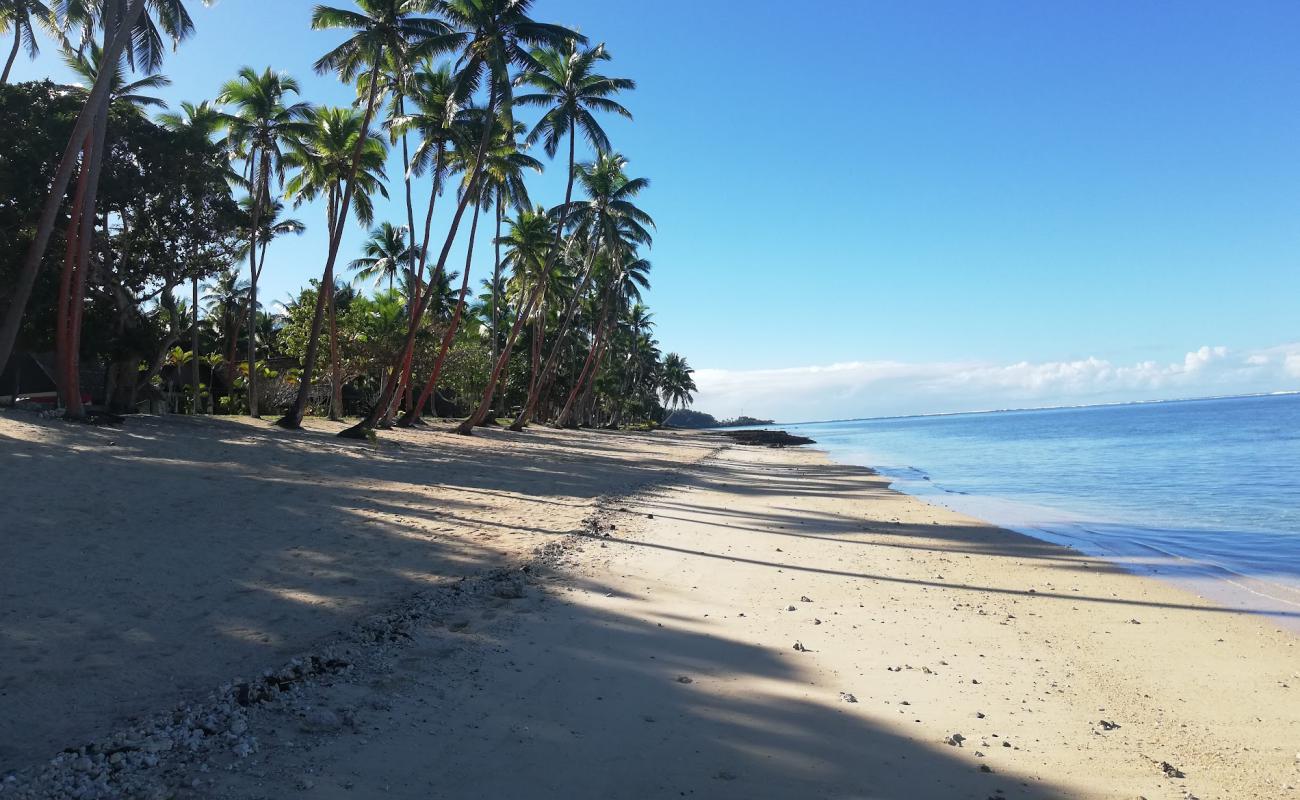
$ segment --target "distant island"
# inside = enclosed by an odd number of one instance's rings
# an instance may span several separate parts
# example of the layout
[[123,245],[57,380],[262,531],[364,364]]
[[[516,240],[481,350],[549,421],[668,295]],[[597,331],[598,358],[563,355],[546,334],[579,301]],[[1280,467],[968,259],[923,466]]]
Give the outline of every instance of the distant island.
[[712,415],[704,412],[687,409],[682,409],[674,412],[665,420],[665,424],[673,427],[697,429],[727,427],[745,427],[775,424],[773,420],[757,418],[741,415],[733,419],[719,420]]

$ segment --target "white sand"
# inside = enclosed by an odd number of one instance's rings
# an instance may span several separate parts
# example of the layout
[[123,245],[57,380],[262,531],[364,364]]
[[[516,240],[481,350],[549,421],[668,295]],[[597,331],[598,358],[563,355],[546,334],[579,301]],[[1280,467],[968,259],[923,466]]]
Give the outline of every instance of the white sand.
[[[476,571],[578,527],[597,497],[661,477],[669,483],[643,496],[606,503],[601,539],[586,538],[532,582],[525,597],[475,599],[417,624],[408,643],[384,651],[380,663],[307,689],[292,708],[271,706],[249,714],[261,751],[243,760],[227,755],[177,777],[180,797],[563,797],[1074,798],[1300,798],[1300,656],[1295,638],[1268,619],[1225,610],[1178,589],[1055,546],[1008,533],[896,493],[863,470],[830,464],[816,451],[733,448],[691,467],[711,446],[697,437],[535,433],[520,439],[497,433],[470,441],[419,431],[402,448],[369,453],[325,440],[276,436],[248,448],[296,459],[263,488],[244,467],[217,465],[221,488],[242,497],[205,506],[230,509],[221,542],[185,569],[189,579],[282,586],[300,527],[334,544],[333,561],[287,572],[300,592],[353,599],[354,605],[303,602],[259,588],[243,608],[246,629],[279,633],[269,644],[202,622],[190,628],[158,622],[206,607],[173,587],[175,607],[144,621],[110,617],[102,652],[128,674],[76,671],[119,707],[163,700],[178,685],[157,669],[149,698],[117,697],[137,669],[125,630],[153,624],[180,649],[206,648],[206,659],[168,655],[203,672],[184,678],[196,687],[229,676],[229,649],[248,659],[268,659],[344,622],[365,606],[423,585],[414,577]],[[34,583],[9,567],[7,534],[3,573],[56,610],[50,630],[26,614],[0,617],[6,646],[43,647],[47,666],[76,651],[49,632],[71,628],[84,646],[94,641],[77,616],[101,611],[44,589],[52,578],[75,599],[77,581],[49,575]],[[104,571],[65,524],[72,502],[67,493],[40,518],[38,498],[4,497],[81,565],[83,581]],[[5,704],[18,692],[84,697],[67,679],[0,662]],[[139,530],[166,518],[185,531],[180,507],[113,506],[111,484],[93,490]],[[337,731],[304,730],[303,703],[355,721]],[[167,496],[190,485],[218,459],[186,456],[185,478],[158,487]],[[145,453],[119,466],[136,492],[149,484],[133,473],[166,471]],[[175,446],[189,435],[169,422],[147,430]],[[262,535],[242,534],[250,502],[271,505],[256,518]],[[178,557],[134,545],[162,573]],[[30,457],[36,463],[76,463],[39,444]],[[271,555],[264,524],[276,518],[280,549]],[[40,604],[5,584],[5,603]],[[241,440],[266,434],[212,421]],[[62,440],[91,437],[42,427],[37,433]],[[519,441],[530,448],[513,455],[502,443]],[[257,573],[270,558],[282,573]],[[332,469],[311,468],[324,451]],[[241,562],[222,549],[259,555]],[[339,527],[365,538],[353,547]]]

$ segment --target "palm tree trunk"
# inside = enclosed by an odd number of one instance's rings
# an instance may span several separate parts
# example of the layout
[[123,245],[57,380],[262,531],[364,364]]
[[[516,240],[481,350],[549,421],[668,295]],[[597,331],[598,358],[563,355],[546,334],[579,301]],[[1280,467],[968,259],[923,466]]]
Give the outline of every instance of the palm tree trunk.
[[[549,275],[555,258],[559,251],[564,227],[572,197],[572,191],[574,180],[576,122],[571,117],[569,128],[569,151],[568,174],[566,185],[565,199],[557,225],[556,232],[543,274]],[[540,394],[539,386],[532,386],[520,416],[510,425],[510,430],[518,432],[525,426],[535,411]],[[555,344],[555,349],[547,363],[553,369],[552,363],[564,336],[564,332],[562,328]]]
[[[269,175],[269,162],[266,153],[261,153],[253,188],[254,192],[251,215],[249,264],[250,272],[250,294],[248,318],[249,337],[247,358],[248,374],[247,386],[250,417],[260,418],[258,402],[256,362],[257,295],[258,282],[260,274],[258,259],[258,236],[263,200],[268,191]],[[259,152],[255,149],[252,155],[256,164],[258,159]],[[263,243],[263,259],[265,249]]]
[[202,413],[201,373],[200,368],[199,301],[199,280],[195,276],[192,280],[192,312],[193,316],[191,336],[191,378],[193,394],[192,401],[192,413],[198,415]]
[[304,364],[302,369],[298,394],[292,408],[275,423],[283,428],[296,429],[300,427],[311,391],[311,379],[319,344],[319,339],[324,315],[325,285],[332,285],[335,265],[354,190],[361,154],[369,137],[369,126],[373,118],[376,103],[379,81],[379,72],[382,53],[376,53],[374,66],[371,71],[369,93],[362,125],[353,152],[343,195],[331,233],[326,265],[317,296]]
[[531,421],[541,397],[549,386],[558,367],[562,344],[570,328],[581,298],[589,286],[594,273],[594,262],[595,250],[594,245],[588,255],[582,282],[569,303],[563,321],[542,372],[542,378],[535,391],[530,391],[528,401],[518,417],[510,426],[510,430],[518,432]]
[[[408,243],[408,286],[411,295],[408,299],[408,313],[412,313],[419,302],[421,278],[416,274],[415,231],[408,137],[408,133],[404,130],[401,135],[405,197],[409,236]],[[411,367],[409,363],[403,377],[405,388],[405,400],[408,411],[412,408],[412,393]],[[404,116],[404,98],[399,94],[396,99],[398,116]]]
[[22,28],[21,21],[15,20],[14,27],[14,43],[8,57],[2,74],[0,74],[0,85],[7,84],[12,67],[20,50],[22,38]]
[[89,170],[93,147],[92,138],[88,135],[82,149],[82,166],[80,170],[66,234],[64,266],[61,274],[57,304],[55,338],[57,387],[66,410],[72,408],[71,394],[74,390],[73,381],[69,373],[72,359],[69,350],[71,339],[71,306],[72,287],[76,270],[81,216],[84,208],[85,196],[89,180]]
[[433,396],[443,366],[458,327],[464,308],[470,281],[470,272],[480,208],[479,204],[475,202],[475,210],[473,215],[462,282],[457,303],[447,329],[441,341],[439,351],[430,377],[422,390],[418,400],[414,405],[408,404],[408,410],[398,423],[398,427],[409,427],[419,422],[424,404]]
[[[499,353],[499,301],[497,289],[500,282],[501,270],[500,243],[503,214],[502,205],[504,194],[503,186],[498,185],[495,206],[494,267],[492,282],[490,287],[492,311],[491,326],[491,360],[494,364]],[[500,402],[504,403],[503,392]]]
[[[100,71],[88,97],[74,123],[68,142],[53,175],[50,188],[37,222],[35,235],[29,246],[10,294],[10,302],[0,329],[0,372],[4,369],[11,354],[28,301],[57,219],[83,144],[101,108],[106,107],[113,69],[105,69]],[[106,32],[101,64],[113,64],[117,62],[144,7],[145,0],[132,0],[119,18],[121,22],[110,33]],[[124,0],[114,0],[112,10],[120,9]],[[114,18],[110,13],[105,19]]]
[[488,412],[492,399],[493,388],[501,372],[509,360],[512,350],[522,326],[539,298],[539,291],[535,290],[524,308],[520,312],[513,324],[502,352],[498,358],[490,375],[483,398],[475,411],[455,429],[457,433],[464,435],[472,435],[473,428],[481,423]]
[[89,267],[89,256],[95,228],[95,210],[98,186],[103,161],[108,110],[106,104],[96,117],[91,132],[90,157],[85,167],[88,171],[88,179],[80,209],[76,215],[75,254],[76,263],[71,282],[68,310],[64,372],[66,401],[65,408],[67,417],[79,419],[86,416],[82,405],[79,375],[79,361],[81,332],[86,280]]
[[594,361],[598,356],[598,351],[602,349],[607,330],[608,312],[604,310],[600,319],[590,350],[579,375],[556,422],[557,427],[571,427],[570,423],[573,412],[575,402],[592,368]]
[[405,344],[401,356],[392,366],[392,372],[379,402],[360,423],[339,433],[340,438],[366,438],[375,425],[379,415],[387,405],[395,388],[392,378],[405,369],[412,357],[414,344],[420,321],[435,293],[457,232],[468,203],[473,199],[476,204],[488,144],[491,136],[493,119],[496,109],[498,87],[493,82],[484,115],[488,121],[484,126],[470,179],[459,202],[427,292],[422,299],[416,313],[412,315]]
[[337,311],[335,286],[332,281],[327,290],[329,294],[328,306],[330,343],[331,387],[331,396],[329,418],[333,421],[338,421],[342,418],[341,371],[337,335]]

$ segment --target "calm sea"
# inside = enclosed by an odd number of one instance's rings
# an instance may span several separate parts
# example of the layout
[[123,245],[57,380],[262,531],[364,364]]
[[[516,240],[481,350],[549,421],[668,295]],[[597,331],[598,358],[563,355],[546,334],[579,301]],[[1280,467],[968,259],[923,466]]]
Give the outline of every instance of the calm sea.
[[817,423],[781,426],[814,439],[837,461],[873,467],[894,480],[894,487],[993,523],[1117,561],[1130,568],[1185,582],[1216,601],[1273,614],[1293,628],[1300,626],[1300,394],[1109,406]]

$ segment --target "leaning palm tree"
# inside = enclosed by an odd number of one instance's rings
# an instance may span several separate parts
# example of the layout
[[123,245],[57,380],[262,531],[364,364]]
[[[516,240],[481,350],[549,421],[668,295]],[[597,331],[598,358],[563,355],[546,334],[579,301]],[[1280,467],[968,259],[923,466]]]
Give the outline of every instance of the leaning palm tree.
[[699,391],[693,379],[693,371],[684,357],[676,353],[668,353],[663,360],[660,378],[659,391],[664,403],[669,407],[670,412],[664,420],[665,425],[676,410],[683,408],[693,402],[693,392]]
[[[503,116],[508,131],[514,128],[510,115],[512,92],[511,67],[530,68],[534,64],[529,47],[558,46],[569,40],[585,41],[584,37],[562,26],[536,22],[526,15],[533,0],[440,0],[435,8],[453,27],[450,32],[431,41],[430,47],[441,52],[459,51],[457,82],[471,90],[486,85],[487,100],[480,117],[487,122]],[[468,175],[469,191],[463,192],[433,274],[436,278],[443,269],[468,201],[478,196],[478,186],[493,126],[485,122],[482,127],[473,169]],[[351,438],[365,437],[389,407],[397,381],[390,379],[378,405],[357,425],[339,434]],[[405,370],[412,357],[417,332],[427,304],[423,301],[411,316],[407,339],[400,356],[391,367],[393,377]],[[489,383],[495,380],[502,366],[499,358]],[[477,415],[479,421],[486,412],[484,407]]]
[[[468,161],[468,152],[462,151],[453,154],[451,170],[464,173],[461,192],[478,191],[478,198],[473,215],[462,281],[451,320],[444,334],[434,366],[419,399],[408,403],[407,411],[398,424],[404,427],[417,423],[428,399],[436,389],[443,365],[460,323],[469,291],[472,260],[480,211],[488,206],[496,206],[497,237],[500,238],[501,204],[507,196],[526,210],[528,196],[524,181],[524,170],[542,171],[542,164],[518,149],[514,136],[523,130],[522,124],[506,130],[503,120],[499,118],[492,123],[495,130],[493,144],[483,156],[484,164],[477,187],[469,182],[478,158]],[[499,279],[501,266],[500,243],[494,242],[495,278]],[[493,346],[493,361],[498,356]]]
[[[319,6],[312,13],[312,27],[318,30],[350,30],[353,35],[318,60],[314,66],[319,74],[334,72],[346,83],[352,83],[364,72],[368,72],[367,94],[360,129],[338,203],[336,226],[331,232],[322,286],[332,286],[334,268],[342,238],[342,226],[348,215],[354,192],[355,177],[380,97],[382,68],[392,53],[401,54],[400,62],[413,63],[432,50],[431,43],[450,33],[450,27],[439,19],[417,16],[430,5],[428,0],[355,0],[359,11]],[[320,292],[318,296],[304,361],[298,395],[292,407],[276,424],[287,428],[299,428],[305,412],[328,292]]]
[[585,242],[589,256],[578,289],[570,303],[539,381],[530,394],[521,414],[511,425],[511,430],[520,431],[533,417],[542,393],[549,384],[557,368],[564,339],[571,326],[580,298],[584,296],[595,274],[595,256],[603,252],[612,263],[620,263],[629,251],[639,245],[650,245],[653,240],[648,229],[654,226],[652,218],[635,204],[635,198],[650,185],[646,178],[628,178],[625,171],[627,160],[617,153],[599,153],[594,162],[575,166],[574,173],[588,199],[570,203],[561,215],[571,219],[575,239]]
[[[161,98],[142,93],[163,88],[171,84],[171,79],[159,74],[154,74],[129,82],[126,76],[126,66],[120,58],[118,62],[109,72],[109,105],[116,111],[144,118],[149,108],[165,108],[166,104]],[[97,43],[91,42],[82,50],[64,47],[63,59],[68,69],[90,85],[94,85],[104,67],[103,52]],[[88,90],[79,89],[83,94]]]
[[[80,163],[84,179],[78,178],[79,202],[73,202],[77,210],[68,230],[82,229],[86,235],[78,238],[78,246],[88,250],[103,154],[111,70],[101,70],[72,126],[69,139],[50,180],[48,193],[39,213],[32,238],[9,293],[9,305],[0,328],[0,370],[4,369],[9,357],[38,272],[57,221],[74,172]],[[193,24],[181,0],[136,0],[126,5],[120,0],[79,0],[62,4],[63,26],[69,30],[79,28],[82,43],[92,42],[96,30],[102,30],[102,62],[115,65],[125,52],[129,64],[149,74],[159,71],[164,50],[164,35],[176,46],[193,32]],[[79,398],[73,413],[79,411]]]
[[362,247],[363,255],[349,263],[348,269],[356,272],[355,278],[357,282],[373,281],[375,286],[379,288],[386,280],[391,291],[398,274],[414,257],[414,248],[407,244],[406,230],[389,222],[382,222],[380,226],[372,230],[370,236]]
[[[82,417],[79,360],[81,321],[89,256],[89,243],[94,234],[95,216],[91,189],[92,169],[82,169],[75,194],[57,302],[55,339],[60,387],[67,414],[72,417]],[[114,62],[104,59],[102,48],[91,40],[81,52],[65,45],[64,58],[68,68],[92,86],[98,84],[101,75],[106,76],[108,87],[107,105],[119,113],[143,117],[148,107],[165,107],[164,101],[143,92],[167,86],[171,80],[155,73],[134,81],[127,80],[123,58]],[[96,123],[100,133],[107,127],[107,112]],[[91,149],[83,152],[83,165],[93,154],[93,143],[87,141]]]
[[[559,212],[559,221],[551,257],[555,258],[560,252],[559,239],[564,230],[571,205],[575,173],[576,140],[579,129],[598,154],[610,150],[608,137],[594,116],[593,111],[611,112],[631,119],[630,112],[610,96],[620,91],[636,89],[632,79],[606,77],[592,71],[596,63],[610,58],[603,45],[581,50],[571,41],[562,49],[542,50],[533,54],[539,66],[520,77],[522,81],[540,90],[536,93],[521,95],[515,99],[519,104],[541,106],[547,109],[528,137],[529,142],[543,141],[547,154],[554,157],[563,138],[567,136],[569,145],[565,197]],[[530,419],[540,398],[541,383],[531,385],[523,411],[511,426],[511,430],[520,431]],[[557,336],[553,353],[558,354],[572,318],[570,310]]]
[[[373,222],[373,194],[387,197],[385,164],[387,149],[379,136],[363,127],[361,114],[353,109],[325,107],[312,111],[310,133],[293,144],[285,163],[298,171],[286,184],[287,193],[297,205],[320,198],[324,200],[331,245],[335,245],[333,237],[341,235],[346,217],[341,201],[347,183],[352,189],[351,215],[364,227]],[[341,409],[341,374],[337,338],[335,283],[332,262],[328,262],[321,284],[325,289],[317,293],[317,308],[323,308],[329,327],[330,364],[332,392],[331,417],[337,416]],[[315,363],[316,349],[309,343],[310,360]],[[320,321],[313,321],[318,337]]]
[[40,53],[33,26],[33,20],[43,27],[50,28],[52,18],[50,9],[38,0],[0,0],[0,34],[13,32],[14,42],[0,77],[0,86],[7,83],[13,66],[20,51],[25,46],[29,56],[34,59]]
[[[273,185],[282,186],[284,179],[283,153],[287,144],[305,133],[308,127],[305,121],[311,107],[306,102],[289,102],[290,97],[299,93],[297,80],[268,68],[260,73],[249,67],[242,67],[236,78],[222,85],[217,102],[233,105],[235,111],[225,117],[230,152],[245,162],[244,176],[251,198],[248,248],[251,300],[249,314],[256,314],[261,265],[257,256],[265,251],[264,246],[259,250],[262,217],[269,212]],[[259,417],[256,359],[257,341],[255,319],[249,318],[248,395],[250,416]]]

